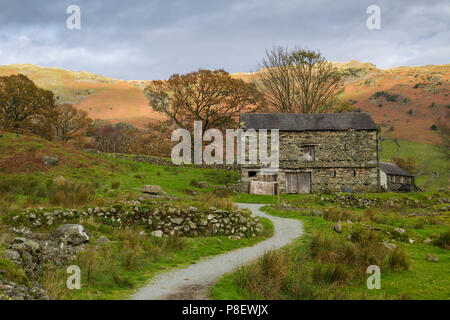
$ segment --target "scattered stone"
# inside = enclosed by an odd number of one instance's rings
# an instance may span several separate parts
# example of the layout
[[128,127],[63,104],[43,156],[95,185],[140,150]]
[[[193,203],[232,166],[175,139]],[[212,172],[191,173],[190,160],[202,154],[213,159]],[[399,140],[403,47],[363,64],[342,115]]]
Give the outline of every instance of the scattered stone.
[[396,231],[401,234],[403,234],[407,231],[405,229],[401,228],[395,228],[395,232]]
[[0,300],[6,299],[19,300],[49,300],[49,297],[45,289],[37,287],[28,287],[23,285],[19,285],[13,282],[7,281],[0,281]]
[[409,239],[409,243],[412,244],[416,241],[415,240],[410,238]]
[[151,235],[156,237],[160,237],[159,238],[163,236],[163,232],[160,230],[156,230],[152,232]]
[[195,196],[196,194],[197,196],[197,192],[194,190],[190,189],[186,189],[185,192],[186,194]]
[[54,166],[58,164],[59,163],[59,159],[54,157],[48,156],[44,156],[42,159],[43,162],[45,166]]
[[432,243],[432,239],[428,239],[430,238],[426,239],[422,242],[425,244],[431,244]]
[[178,225],[182,224],[183,220],[183,218],[172,218],[171,221],[173,223],[177,225]]
[[201,189],[208,189],[210,186],[211,185],[207,182],[205,181],[201,181],[197,183],[196,186]]
[[433,254],[427,254],[426,260],[430,262],[438,262],[439,260],[437,256]]
[[63,239],[67,241],[67,243],[69,243],[73,245],[79,245],[90,240],[89,236],[82,225],[76,224],[67,224],[59,227],[53,232],[53,236],[56,238]]
[[334,231],[338,233],[342,233],[342,223],[340,222],[336,222],[334,226]]
[[154,194],[158,195],[163,194],[163,192],[160,186],[156,185],[144,185],[141,192],[149,194]]
[[106,236],[102,236],[97,240],[97,244],[98,243],[102,244],[110,241]]
[[14,250],[9,249],[7,250],[6,251],[6,258],[13,261],[17,261],[21,259],[20,254],[19,252]]
[[83,149],[83,151],[89,153],[99,154],[102,153],[98,150],[93,148],[87,148]]
[[383,244],[387,249],[392,250],[392,251],[397,249],[397,246],[395,244],[386,242],[383,242]]

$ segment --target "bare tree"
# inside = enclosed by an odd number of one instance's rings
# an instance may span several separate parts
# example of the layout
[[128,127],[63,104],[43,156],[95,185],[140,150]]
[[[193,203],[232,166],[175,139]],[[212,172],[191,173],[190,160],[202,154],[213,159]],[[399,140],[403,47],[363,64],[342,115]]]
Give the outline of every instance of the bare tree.
[[262,60],[260,77],[257,82],[260,90],[263,93],[265,102],[267,106],[279,112],[302,113],[320,113],[327,112],[331,107],[337,96],[343,90],[343,83],[342,78],[339,72],[330,62],[326,61],[319,51],[295,48],[291,50],[281,47],[276,47],[266,52],[266,58]]
[[85,132],[92,120],[90,119],[85,111],[79,110],[70,104],[63,104],[58,106],[57,116],[55,124],[56,136],[61,140],[66,142],[77,137],[81,135]]

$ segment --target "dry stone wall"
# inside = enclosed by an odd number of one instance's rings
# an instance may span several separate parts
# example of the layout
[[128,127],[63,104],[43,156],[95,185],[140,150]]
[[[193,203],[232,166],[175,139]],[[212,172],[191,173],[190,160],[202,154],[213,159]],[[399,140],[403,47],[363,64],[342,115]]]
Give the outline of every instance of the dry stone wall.
[[72,222],[93,217],[108,225],[120,228],[135,225],[140,225],[149,230],[155,236],[204,236],[225,235],[237,239],[256,235],[263,229],[255,215],[238,210],[221,210],[213,207],[206,209],[193,207],[185,208],[170,204],[156,203],[148,201],[133,201],[128,203],[106,207],[91,207],[80,210],[54,209],[33,209],[20,214],[15,214],[8,216],[8,222],[15,227],[26,226],[36,230],[43,226],[49,226]]

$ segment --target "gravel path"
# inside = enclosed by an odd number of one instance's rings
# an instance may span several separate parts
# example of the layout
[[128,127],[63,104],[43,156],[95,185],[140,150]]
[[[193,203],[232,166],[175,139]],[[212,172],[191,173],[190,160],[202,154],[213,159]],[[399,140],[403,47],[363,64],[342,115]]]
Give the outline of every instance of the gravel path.
[[303,234],[303,228],[301,222],[297,220],[277,217],[268,215],[258,209],[265,205],[259,204],[237,204],[239,208],[245,209],[249,209],[256,215],[270,219],[273,223],[274,227],[274,235],[270,238],[250,247],[246,247],[238,249],[202,260],[194,264],[184,268],[175,269],[158,275],[146,286],[138,290],[138,291],[130,297],[135,300],[166,300],[175,299],[179,300],[188,299],[198,300],[207,299],[206,293],[206,289],[210,286],[221,276],[242,265],[246,264],[262,255],[269,250],[281,248]]

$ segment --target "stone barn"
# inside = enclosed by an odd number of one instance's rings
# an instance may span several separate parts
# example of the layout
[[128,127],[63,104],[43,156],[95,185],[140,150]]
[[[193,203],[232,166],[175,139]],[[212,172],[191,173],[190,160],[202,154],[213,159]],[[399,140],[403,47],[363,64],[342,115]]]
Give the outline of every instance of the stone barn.
[[380,184],[383,190],[387,191],[406,192],[410,192],[421,191],[415,184],[415,179],[414,175],[392,163],[386,162],[379,162],[380,176]]
[[279,169],[277,173],[266,174],[259,169],[263,168],[258,164],[243,164],[239,166],[240,174],[240,191],[245,192],[267,194],[276,193],[277,187],[281,193],[292,193],[351,192],[377,192],[380,188],[379,158],[378,151],[378,128],[368,113],[355,113],[323,114],[288,114],[284,113],[270,114],[241,114],[240,119],[241,129],[267,129],[270,137],[270,129],[279,129]]

